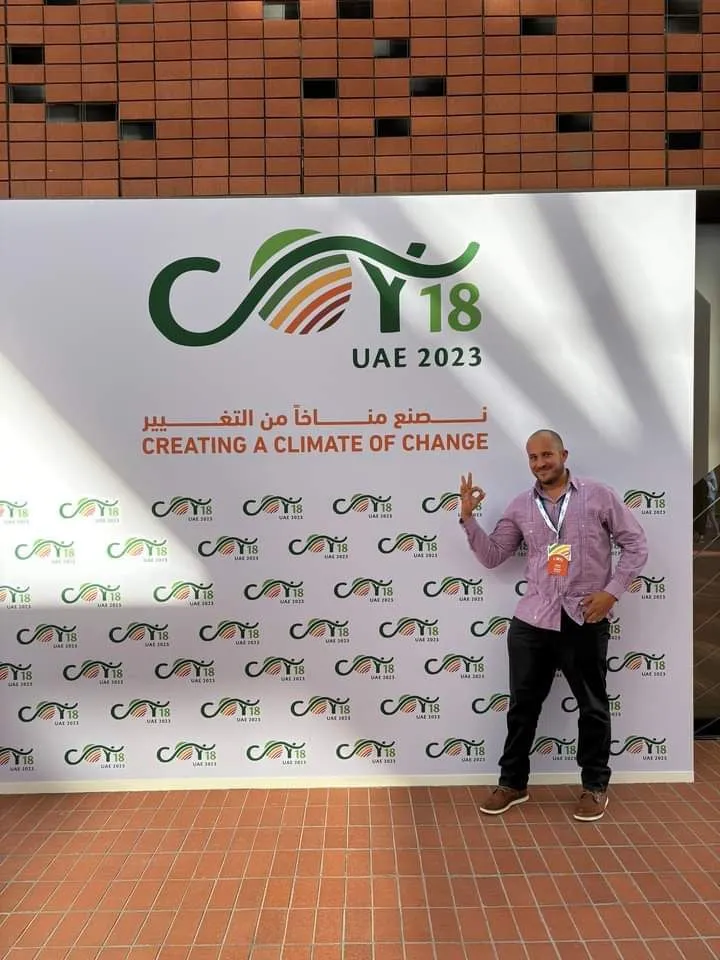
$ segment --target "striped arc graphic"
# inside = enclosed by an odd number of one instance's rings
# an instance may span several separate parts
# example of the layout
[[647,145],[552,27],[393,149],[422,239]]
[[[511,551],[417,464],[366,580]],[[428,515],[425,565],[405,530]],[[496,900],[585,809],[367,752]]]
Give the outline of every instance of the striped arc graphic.
[[302,335],[326,330],[340,319],[349,300],[352,287],[352,274],[348,259],[343,253],[321,257],[303,265],[282,281],[260,310],[261,315],[272,328],[289,334],[298,333]]

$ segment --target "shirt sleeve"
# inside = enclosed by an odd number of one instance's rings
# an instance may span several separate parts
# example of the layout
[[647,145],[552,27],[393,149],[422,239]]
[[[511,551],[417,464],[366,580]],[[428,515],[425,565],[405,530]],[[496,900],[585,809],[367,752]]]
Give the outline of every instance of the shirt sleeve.
[[493,568],[500,565],[516,552],[523,538],[520,529],[511,517],[506,514],[499,520],[491,534],[486,533],[473,517],[460,522],[466,533],[469,545],[472,551],[481,564],[487,568]]
[[614,491],[608,490],[608,499],[604,521],[606,527],[621,550],[620,560],[605,590],[617,599],[626,591],[633,579],[641,573],[647,561],[648,556],[647,541],[643,528],[630,511],[621,501]]

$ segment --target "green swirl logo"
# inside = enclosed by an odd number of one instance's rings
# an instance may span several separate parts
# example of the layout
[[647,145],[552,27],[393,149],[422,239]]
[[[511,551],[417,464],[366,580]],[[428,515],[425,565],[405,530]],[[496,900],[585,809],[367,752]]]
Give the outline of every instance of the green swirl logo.
[[640,489],[631,489],[625,492],[623,500],[625,505],[632,510],[651,510],[654,508],[664,508],[666,495],[665,491],[660,492],[648,491]]
[[156,753],[157,760],[162,763],[168,763],[176,761],[182,761],[193,760],[197,762],[211,762],[216,760],[216,745],[199,744],[194,742],[186,741],[180,741],[174,747],[164,746],[159,748]]
[[442,510],[449,512],[458,512],[460,505],[460,498],[458,493],[454,492],[446,492],[437,497],[428,497],[422,500],[421,506],[423,511],[430,514],[436,513]]
[[168,624],[162,625],[152,624],[145,622],[133,622],[128,625],[124,632],[122,626],[115,626],[110,629],[109,634],[109,639],[114,643],[121,643],[127,641],[138,642],[143,641],[154,642],[159,639],[163,641],[167,640],[168,634]]
[[246,539],[234,536],[220,536],[214,543],[209,540],[203,541],[198,544],[197,551],[201,556],[208,557],[216,555],[226,558],[233,558],[237,559],[252,555],[256,556],[258,552],[258,539]]
[[543,756],[566,757],[575,755],[576,745],[575,739],[565,740],[549,736],[544,736],[536,739],[530,751],[530,755],[538,754]]
[[370,516],[381,515],[390,515],[392,511],[392,500],[390,496],[384,497],[377,495],[362,493],[357,493],[348,498],[339,498],[332,502],[332,511],[339,515],[345,515],[351,512],[366,513]]
[[496,637],[505,637],[511,623],[511,618],[505,617],[493,616],[487,621],[478,620],[472,623],[470,629],[470,634],[478,638],[481,638],[491,634]]
[[380,712],[387,716],[391,716],[399,713],[408,714],[435,714],[439,712],[439,697],[430,698],[426,698],[416,695],[404,695],[396,700],[388,699],[381,701],[380,706]]
[[396,551],[405,552],[412,552],[419,555],[437,555],[437,535],[427,536],[411,533],[402,533],[397,535],[395,539],[389,538],[383,538],[378,541],[377,547],[378,551],[384,554],[390,554]]
[[293,623],[289,629],[289,635],[294,639],[303,639],[308,636],[317,637],[327,637],[331,639],[339,637],[345,638],[349,635],[349,631],[348,627],[349,621],[336,621],[323,618],[313,618],[305,624],[301,623]]
[[21,665],[3,661],[0,665],[0,681],[10,680],[14,682],[21,680],[31,679],[31,674],[32,664]]
[[192,658],[177,658],[171,666],[168,662],[163,662],[156,665],[154,672],[158,678],[164,680],[173,677],[184,679],[190,678],[195,680],[202,679],[214,678],[214,660],[208,661],[196,660]]
[[510,702],[510,698],[508,694],[502,693],[496,693],[488,698],[477,698],[472,701],[471,708],[477,714],[484,714],[490,711],[497,712],[507,712]]
[[248,677],[255,678],[265,675],[267,676],[280,677],[300,676],[304,675],[304,658],[298,659],[290,659],[283,657],[266,657],[261,665],[258,661],[251,661],[246,664],[245,669],[245,673]]
[[353,580],[349,585],[347,581],[337,583],[333,588],[334,595],[341,599],[346,599],[352,596],[374,599],[389,599],[393,596],[392,580],[384,581],[361,577]]
[[65,763],[69,765],[78,765],[83,762],[89,763],[118,764],[125,763],[124,746],[117,747],[107,746],[103,744],[87,744],[81,749],[70,749],[64,753],[64,757]]
[[225,697],[219,700],[217,704],[211,701],[202,704],[200,710],[201,715],[209,720],[218,716],[229,717],[237,716],[239,719],[247,716],[260,717],[260,699],[250,700],[234,697]]
[[[455,260],[438,264],[419,263],[426,249],[425,243],[412,242],[404,257],[376,243],[352,235],[324,236],[312,229],[290,229],[274,234],[259,247],[250,265],[249,278],[255,282],[230,317],[211,330],[200,332],[186,329],[177,322],[171,310],[172,289],[177,279],[191,272],[217,273],[221,266],[220,261],[205,257],[193,257],[176,260],[162,269],[151,285],[148,303],[150,318],[163,337],[178,345],[200,347],[216,344],[231,336],[255,313],[274,330],[289,334],[305,335],[329,330],[343,315],[352,291],[352,272],[347,255],[355,254],[380,298],[380,333],[398,332],[400,328],[400,292],[408,279],[442,279],[459,273],[473,261],[480,246],[472,241]],[[457,321],[458,329],[472,328],[470,323]],[[383,270],[397,274],[390,283]],[[478,315],[472,327],[481,322]]]
[[629,651],[622,659],[616,655],[607,659],[607,667],[610,672],[618,672],[624,669],[632,671],[640,670],[649,673],[664,673],[665,669],[665,654],[655,655],[640,651]]
[[428,636],[436,637],[438,634],[438,620],[429,621],[413,617],[404,617],[399,619],[396,623],[389,621],[384,622],[379,625],[378,632],[384,638],[391,638],[397,635],[404,636],[414,636],[417,634],[421,638]]
[[85,660],[82,664],[78,666],[74,664],[67,665],[62,671],[62,675],[66,680],[74,682],[81,678],[90,679],[100,679],[104,680],[115,679],[121,679],[123,675],[122,662],[115,663],[98,660]]
[[58,642],[56,643],[69,642],[73,643],[77,641],[77,626],[63,627],[53,624],[39,624],[32,633],[29,628],[23,628],[18,631],[16,635],[17,642],[22,645],[29,645],[36,641],[40,643]]
[[639,735],[631,735],[626,737],[624,743],[618,748],[614,747],[621,742],[618,740],[612,740],[610,752],[611,756],[619,756],[625,753],[665,759],[667,754],[666,738],[659,739],[655,739]]
[[281,759],[286,760],[297,760],[304,759],[306,755],[305,747],[306,743],[290,742],[275,740],[271,740],[262,745],[254,744],[248,747],[246,751],[246,755],[249,760],[256,762],[266,759],[275,760]]
[[128,718],[141,719],[168,719],[170,715],[170,701],[161,702],[148,699],[134,699],[126,706],[122,703],[114,704],[110,710],[111,717],[116,720],[123,720]]
[[472,580],[460,577],[446,577],[441,581],[432,580],[424,583],[422,589],[425,595],[432,598],[442,595],[464,598],[470,597],[481,598],[483,592],[482,579]]
[[484,676],[484,657],[475,658],[458,653],[451,653],[444,656],[442,661],[435,658],[427,659],[424,665],[425,672],[431,675],[436,675],[442,672],[451,673],[459,673],[470,676]]
[[65,588],[61,591],[60,597],[63,603],[72,604],[80,602],[101,605],[111,603],[120,603],[121,597],[119,585],[113,586],[96,583],[85,583],[75,590],[71,587]]
[[247,499],[242,506],[243,513],[248,516],[256,516],[261,513],[272,514],[277,514],[281,516],[294,515],[302,515],[302,497],[290,498],[279,495],[265,495],[260,500],[254,499]]
[[433,742],[426,745],[425,752],[428,757],[435,759],[445,756],[450,757],[458,757],[479,759],[484,758],[485,754],[484,740],[469,740],[462,738],[455,737],[448,738],[441,744],[438,742]]
[[74,558],[75,553],[73,541],[67,542],[62,542],[46,539],[36,539],[33,544],[19,544],[15,547],[14,554],[20,560],[28,560],[33,557],[41,559],[51,558],[55,560],[66,560]]
[[634,578],[628,587],[628,592],[633,594],[640,593],[645,597],[650,596],[657,596],[665,594],[665,577],[657,578],[653,578],[640,575]]
[[53,701],[42,701],[37,704],[33,712],[33,707],[29,706],[23,706],[18,711],[18,718],[23,722],[31,722],[36,719],[47,720],[54,720],[58,722],[64,722],[70,720],[76,720],[78,717],[78,703],[70,704]]
[[336,756],[341,760],[349,760],[354,758],[367,759],[394,759],[396,755],[395,746],[396,741],[380,741],[365,738],[356,740],[354,744],[340,744],[336,749]]
[[288,549],[291,554],[298,556],[308,553],[342,554],[346,555],[348,551],[347,542],[347,536],[340,538],[333,537],[325,534],[313,534],[304,541],[300,539],[291,540],[288,545]]
[[113,559],[119,559],[125,557],[155,559],[166,558],[168,553],[167,540],[151,540],[134,537],[126,540],[124,544],[117,542],[109,544],[106,551],[108,556]]
[[316,716],[325,715],[337,716],[338,715],[349,715],[350,710],[349,705],[349,698],[339,699],[327,696],[313,696],[308,701],[298,700],[291,703],[290,710],[291,714],[296,717],[303,717],[311,714]]
[[303,596],[303,581],[295,582],[289,582],[277,579],[269,579],[264,581],[261,585],[254,583],[247,585],[244,590],[244,595],[248,600],[269,599],[275,599],[279,598],[282,600],[295,599]]
[[31,768],[34,764],[34,748],[25,751],[21,748],[9,746],[0,746],[0,766],[7,766],[17,768]]
[[176,581],[170,587],[158,586],[153,592],[153,598],[160,603],[175,601],[186,602],[192,605],[200,603],[212,603],[214,599],[213,588],[213,583],[201,584],[188,581]]
[[174,496],[169,501],[161,500],[155,501],[151,506],[151,511],[154,516],[162,518],[172,515],[189,519],[208,518],[212,516],[212,498],[201,499],[183,496]]
[[206,642],[210,642],[216,639],[229,640],[237,639],[242,640],[259,637],[259,622],[249,623],[232,620],[224,620],[219,622],[215,628],[211,625],[204,625],[199,628],[199,638]]
[[29,587],[16,587],[4,584],[0,585],[0,602],[8,606],[13,606],[19,604],[29,604],[30,600],[30,596]]
[[28,515],[28,505],[26,501],[21,503],[5,500],[0,500],[0,517],[9,520],[27,519]]
[[72,519],[76,517],[87,518],[106,519],[111,518],[116,520],[119,516],[119,500],[105,500],[94,498],[82,498],[74,502],[67,502],[60,505],[58,514],[65,519]]
[[352,661],[345,659],[337,661],[334,668],[336,673],[341,676],[348,676],[352,674],[363,674],[377,676],[394,675],[394,657],[381,658],[370,655],[358,654]]

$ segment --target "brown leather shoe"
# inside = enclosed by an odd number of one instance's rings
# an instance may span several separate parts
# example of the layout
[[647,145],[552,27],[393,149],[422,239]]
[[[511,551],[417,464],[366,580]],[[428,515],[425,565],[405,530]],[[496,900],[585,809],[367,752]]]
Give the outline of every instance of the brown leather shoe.
[[525,802],[530,798],[527,790],[517,790],[503,786],[495,786],[491,791],[479,808],[481,812],[490,815],[498,815],[503,813],[514,806]]
[[584,789],[578,801],[573,815],[575,820],[582,821],[593,821],[601,819],[604,815],[608,804],[608,800],[607,793],[603,791],[596,791]]

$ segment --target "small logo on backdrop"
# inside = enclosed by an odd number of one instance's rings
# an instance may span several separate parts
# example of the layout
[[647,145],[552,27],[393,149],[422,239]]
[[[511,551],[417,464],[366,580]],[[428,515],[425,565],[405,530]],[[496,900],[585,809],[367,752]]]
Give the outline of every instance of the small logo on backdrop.
[[34,768],[34,748],[26,749],[10,746],[0,746],[0,766],[13,773],[20,772],[31,772]]
[[259,699],[249,700],[236,697],[223,697],[217,703],[210,701],[202,704],[200,708],[200,715],[207,719],[212,719],[219,716],[224,717],[234,717],[237,722],[261,722],[261,703]]
[[34,558],[44,560],[49,560],[55,564],[71,564],[76,562],[74,541],[65,542],[46,539],[36,539],[32,544],[26,543],[18,544],[15,548],[14,553],[17,559],[24,561]]
[[517,581],[514,587],[514,590],[517,596],[521,597],[525,596],[527,591],[528,581],[524,579]]
[[0,682],[6,682],[7,687],[31,687],[33,678],[31,664],[24,665],[7,662],[0,662]]
[[[427,497],[422,500],[421,505],[422,510],[429,514],[433,514],[442,511],[457,513],[460,508],[460,497],[458,493],[454,492],[445,492],[436,497]],[[478,518],[482,513],[482,504],[478,504],[472,514]]]
[[661,516],[666,514],[667,504],[667,499],[665,491],[660,492],[648,491],[641,489],[630,489],[625,492],[624,497],[624,503],[630,510],[639,512],[642,515],[651,516]]
[[73,682],[82,679],[98,680],[100,685],[123,685],[123,664],[119,662],[115,663],[98,660],[87,659],[81,665],[71,664],[67,665],[62,672],[64,679]]
[[246,751],[247,758],[255,763],[264,760],[280,760],[282,765],[304,765],[307,761],[306,743],[290,742],[275,740],[269,740],[264,745],[254,744],[248,747]]
[[6,500],[0,500],[0,520],[5,524],[24,524],[29,522],[29,511],[27,502],[21,502]]
[[390,554],[396,551],[412,554],[413,558],[430,559],[437,558],[437,535],[428,536],[412,533],[402,533],[393,538],[383,538],[378,541],[377,547],[378,551],[384,554]]
[[254,679],[263,676],[278,678],[282,681],[305,681],[305,669],[304,658],[298,659],[290,659],[283,657],[275,657],[271,656],[265,658],[262,663],[258,661],[251,661],[246,664],[244,672],[249,677]]
[[37,719],[48,721],[52,719],[54,726],[69,726],[78,725],[79,721],[78,703],[71,704],[52,701],[40,701],[35,707],[29,706],[23,706],[18,711],[18,717],[22,723],[30,723]]
[[391,519],[393,513],[392,496],[382,497],[384,496],[362,493],[357,493],[348,498],[339,498],[333,501],[332,506],[333,512],[339,515],[345,515],[351,512],[358,513],[365,513],[370,519]]
[[142,719],[148,724],[158,725],[171,723],[171,707],[169,701],[161,702],[149,699],[133,699],[129,704],[119,703],[112,705],[110,712],[111,717],[116,720],[137,719]]
[[247,499],[242,506],[242,511],[247,516],[257,516],[262,513],[270,515],[275,515],[280,519],[288,520],[292,519],[296,520],[303,519],[303,497],[294,498],[277,495],[266,495],[259,499]]
[[11,586],[3,583],[0,587],[0,604],[5,610],[16,609],[29,609],[31,606],[31,595],[28,587]]
[[417,695],[407,694],[395,699],[387,699],[380,702],[380,712],[386,716],[393,716],[397,714],[414,715],[416,719],[440,719],[440,706],[439,697],[425,698]]
[[158,518],[164,518],[170,515],[183,518],[191,522],[204,522],[212,520],[213,514],[212,498],[200,499],[184,496],[175,496],[168,500],[157,500],[151,506],[151,513]]
[[217,763],[216,745],[200,744],[188,741],[180,741],[174,747],[166,746],[160,747],[156,753],[157,760],[161,763],[169,763],[177,761],[192,761],[192,767],[215,767]]
[[379,625],[378,632],[384,638],[391,638],[397,636],[413,637],[416,642],[439,642],[439,636],[438,619],[430,621],[412,617],[403,617],[394,622],[390,621],[383,622]]
[[194,684],[200,683],[205,684],[212,683],[216,681],[214,660],[206,661],[189,658],[176,658],[172,665],[166,662],[158,663],[154,669],[155,676],[162,680],[173,678],[185,679]]
[[214,596],[213,583],[201,584],[189,581],[176,581],[170,586],[160,585],[153,590],[153,599],[159,603],[173,602],[177,604],[183,604],[187,606],[207,606],[214,605]]
[[442,581],[432,580],[424,583],[422,589],[425,596],[433,598],[442,595],[456,598],[461,601],[472,601],[477,602],[483,600],[483,583],[482,579],[473,580],[460,577],[444,577]]
[[64,519],[90,519],[100,523],[118,523],[120,519],[120,508],[119,501],[84,497],[72,502],[65,502],[59,506],[59,515]]
[[124,543],[114,542],[109,544],[106,551],[108,556],[112,559],[130,558],[139,559],[146,563],[150,562],[159,563],[168,562],[168,553],[167,540],[154,540],[135,537],[126,539]]
[[65,752],[64,759],[66,764],[75,766],[81,763],[98,764],[101,769],[122,769],[126,766],[125,746],[116,747],[92,743],[86,745],[81,749],[70,749]]
[[308,636],[320,638],[324,638],[326,643],[330,644],[341,643],[348,643],[350,639],[349,620],[339,621],[323,618],[313,618],[304,623],[293,623],[289,629],[289,635],[294,639],[303,639]]
[[373,679],[395,679],[394,657],[381,658],[370,655],[359,654],[351,661],[346,659],[338,660],[335,664],[335,672],[341,676],[348,676],[352,674],[366,675]]
[[340,699],[321,695],[311,697],[308,701],[298,700],[293,702],[290,707],[291,714],[296,717],[315,716],[323,716],[329,720],[350,720],[350,702],[349,698]]
[[356,740],[354,744],[339,744],[335,752],[337,757],[341,760],[350,760],[356,758],[367,760],[374,764],[395,764],[397,756],[395,741],[381,741],[363,738]]
[[511,618],[498,616],[493,616],[486,621],[480,620],[473,622],[470,627],[470,632],[473,637],[481,638],[490,635],[493,637],[501,638],[506,636],[511,622]]
[[33,630],[26,628],[20,629],[16,635],[17,642],[22,645],[29,645],[35,642],[46,644],[51,643],[54,648],[72,649],[77,647],[78,637],[76,625],[69,627],[52,624],[40,624]]
[[237,560],[259,560],[259,553],[258,538],[250,539],[241,538],[236,536],[220,536],[214,541],[206,540],[199,543],[197,549],[198,554],[204,557],[211,557],[217,555],[223,558]]
[[245,599],[252,600],[266,599],[277,600],[282,604],[295,604],[304,603],[304,588],[303,581],[294,582],[277,579],[265,579],[262,584],[252,583],[247,585],[244,590]]
[[619,639],[622,634],[622,627],[620,619],[617,615],[608,616],[609,632],[609,637],[613,639]]
[[655,655],[640,651],[630,651],[622,657],[616,656],[608,658],[607,667],[610,672],[618,672],[622,670],[639,671],[642,677],[664,677],[666,673],[666,659],[665,654]]
[[425,672],[431,675],[436,675],[443,672],[457,674],[463,679],[483,679],[485,674],[484,657],[472,657],[459,653],[448,653],[441,660],[434,658],[426,660],[424,667]]
[[610,752],[611,756],[619,756],[626,753],[638,756],[645,761],[665,762],[667,758],[667,747],[666,738],[655,739],[639,735],[629,735],[618,749],[615,745],[620,744],[620,740],[612,740]]
[[347,541],[347,536],[339,538],[324,534],[313,534],[304,539],[295,539],[289,542],[288,549],[292,555],[299,556],[309,553],[321,555],[326,559],[340,560],[349,558],[349,547]]
[[353,583],[343,582],[336,583],[333,588],[334,595],[342,600],[351,597],[367,598],[370,602],[394,602],[393,591],[393,580],[384,581],[366,577],[354,578]]
[[112,643],[118,644],[126,641],[137,642],[143,642],[144,646],[148,648],[169,647],[169,639],[168,624],[161,625],[144,622],[131,622],[126,628],[115,626],[111,628],[108,635]]
[[530,755],[539,754],[537,755],[551,757],[555,760],[565,759],[570,757],[574,758],[576,753],[576,739],[566,740],[550,736],[541,736],[536,739],[530,751]]
[[434,742],[427,744],[425,751],[426,755],[433,759],[444,757],[460,758],[462,762],[485,762],[485,740],[470,740],[462,738],[454,737],[445,739],[444,743]]
[[[622,714],[622,704],[621,695],[608,696],[609,708],[610,713],[613,718],[619,718]],[[561,702],[561,709],[567,713],[578,712],[578,704],[576,699],[570,696],[564,698]]]
[[514,556],[521,559],[525,559],[529,556],[529,552],[527,543],[523,540],[520,544],[515,552]]
[[59,595],[62,602],[69,605],[79,602],[101,608],[116,608],[122,606],[122,598],[119,585],[114,586],[95,583],[84,583],[77,587],[65,587]]
[[209,624],[201,626],[198,631],[200,639],[205,642],[211,642],[217,639],[224,640],[232,640],[236,646],[255,645],[260,644],[260,622],[250,623],[233,620],[222,620],[215,626]]
[[665,577],[655,578],[640,575],[632,580],[628,588],[628,593],[641,595],[641,599],[665,599],[666,593]]
[[507,712],[510,704],[510,696],[505,693],[496,693],[487,698],[477,698],[472,701],[471,707],[474,713],[479,714],[485,714],[491,711],[496,713]]

